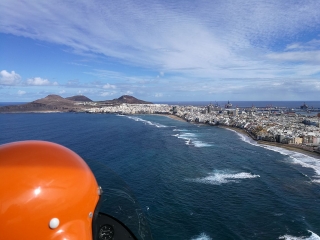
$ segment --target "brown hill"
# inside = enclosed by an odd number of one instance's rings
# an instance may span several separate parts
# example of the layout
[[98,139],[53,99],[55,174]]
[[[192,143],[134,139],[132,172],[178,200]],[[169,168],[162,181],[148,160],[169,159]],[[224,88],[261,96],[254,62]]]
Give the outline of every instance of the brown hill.
[[85,96],[81,95],[77,95],[75,96],[64,98],[66,99],[74,101],[90,102],[92,102],[92,100]]
[[47,97],[36,100],[30,103],[46,104],[47,105],[62,105],[60,104],[74,105],[74,102],[71,100],[66,99],[61,97],[62,96],[56,95],[48,95]]
[[141,100],[129,95],[124,95],[116,99],[110,100],[109,99],[108,103],[117,104],[127,103],[128,104],[151,104],[153,103]]
[[62,112],[77,111],[81,111],[81,107],[77,105],[75,105],[75,102],[67,99],[65,99],[58,95],[48,95],[47,97],[40,99],[34,101],[30,103],[19,105],[6,106],[0,107],[0,112]]
[[0,113],[21,112],[82,112],[87,111],[88,108],[100,106],[113,105],[119,105],[123,103],[132,104],[152,104],[151,102],[147,102],[128,95],[124,95],[117,99],[110,100],[108,101],[96,102],[93,105],[89,104],[83,104],[79,102],[84,100],[87,102],[92,100],[86,100],[84,99],[89,99],[84,96],[76,96],[68,98],[63,98],[58,95],[48,95],[47,97],[39,99],[29,103],[20,105],[16,105],[6,106],[0,107]]

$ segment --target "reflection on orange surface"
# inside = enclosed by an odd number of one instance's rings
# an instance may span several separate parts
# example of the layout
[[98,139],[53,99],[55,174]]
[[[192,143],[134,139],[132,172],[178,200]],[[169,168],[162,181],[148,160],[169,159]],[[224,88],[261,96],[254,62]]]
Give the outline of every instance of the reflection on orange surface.
[[[23,141],[0,146],[0,174],[1,178],[0,183],[0,227],[1,239],[92,239],[92,216],[99,198],[97,191],[98,185],[92,172],[85,162],[76,154],[70,150],[60,145],[48,142],[40,141]],[[58,218],[60,223],[58,227],[54,229],[49,229],[49,223],[52,218]]]

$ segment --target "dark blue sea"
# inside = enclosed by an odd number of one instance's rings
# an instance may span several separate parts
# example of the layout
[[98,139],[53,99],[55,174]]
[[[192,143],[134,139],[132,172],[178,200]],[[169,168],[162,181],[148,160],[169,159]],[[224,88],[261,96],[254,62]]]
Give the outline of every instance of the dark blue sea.
[[274,147],[260,146],[248,138],[230,130],[202,125],[196,125],[171,119],[165,116],[146,115],[126,116],[107,114],[62,113],[40,114],[0,114],[0,144],[16,141],[33,139],[50,141],[61,144],[73,150],[85,159],[94,159],[106,165],[118,174],[129,186],[138,200],[148,220],[154,240],[170,239],[179,240],[199,239],[203,240],[212,239],[320,239],[320,160],[309,156]]

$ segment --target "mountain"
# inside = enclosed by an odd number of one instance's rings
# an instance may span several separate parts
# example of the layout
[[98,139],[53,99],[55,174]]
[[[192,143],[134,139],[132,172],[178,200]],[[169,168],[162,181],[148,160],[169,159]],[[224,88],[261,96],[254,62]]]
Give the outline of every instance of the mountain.
[[0,107],[0,112],[72,112],[76,111],[76,112],[84,110],[82,109],[84,108],[80,106],[75,104],[75,101],[70,100],[60,97],[62,96],[56,95],[48,95],[47,97],[40,99],[34,101],[26,104],[18,105],[6,106]]
[[130,104],[151,104],[153,103],[141,100],[129,95],[124,95],[120,97],[119,98],[107,101],[104,101],[110,104],[121,104],[125,103]]
[[[0,107],[0,112],[6,113],[15,112],[85,112],[89,108],[102,106],[109,105],[119,105],[124,103],[131,104],[152,104],[151,102],[147,102],[128,95],[124,95],[116,99],[98,102],[94,102],[90,99],[84,96],[76,96],[65,98],[58,95],[53,95],[53,94],[26,104],[18,105],[4,106]],[[92,104],[88,104],[88,102],[92,102]]]
[[63,98],[61,96],[57,95],[48,95],[47,97],[40,99],[36,100],[30,103],[42,104],[49,105],[65,105],[63,104],[70,105],[74,105],[74,101]]
[[74,101],[88,102],[92,102],[92,100],[85,96],[81,95],[77,95],[75,96],[64,98],[66,99]]

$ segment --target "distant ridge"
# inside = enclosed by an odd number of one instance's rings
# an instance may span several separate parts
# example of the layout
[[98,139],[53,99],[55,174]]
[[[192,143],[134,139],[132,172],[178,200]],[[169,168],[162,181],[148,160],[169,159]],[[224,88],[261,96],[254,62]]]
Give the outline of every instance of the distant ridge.
[[[24,112],[85,112],[88,108],[107,105],[119,105],[124,103],[129,104],[152,104],[151,102],[147,102],[128,95],[124,95],[116,99],[97,102],[95,102],[85,96],[79,95],[71,97],[64,98],[58,95],[51,94],[45,97],[31,102],[26,104],[6,106],[0,107],[0,113],[8,113],[13,112],[11,113],[17,112],[15,113]],[[91,101],[93,103],[87,103]]]
[[65,98],[66,99],[74,101],[90,102],[92,102],[92,100],[87,97],[83,95],[78,95],[74,96]]
[[153,103],[141,100],[129,95],[124,95],[120,97],[119,98],[107,101],[106,101],[107,103],[116,104],[121,104],[125,103],[130,104],[153,104]]
[[48,105],[65,104],[74,104],[72,100],[65,99],[58,95],[52,95],[54,94],[50,95],[49,95],[44,98],[39,99],[32,102],[31,103],[45,104]]
[[49,95],[44,98],[39,99],[26,104],[18,105],[6,106],[0,107],[0,112],[79,112],[84,111],[82,107],[78,105],[75,105],[75,101],[74,101],[60,97],[62,96],[51,94],[53,95]]

